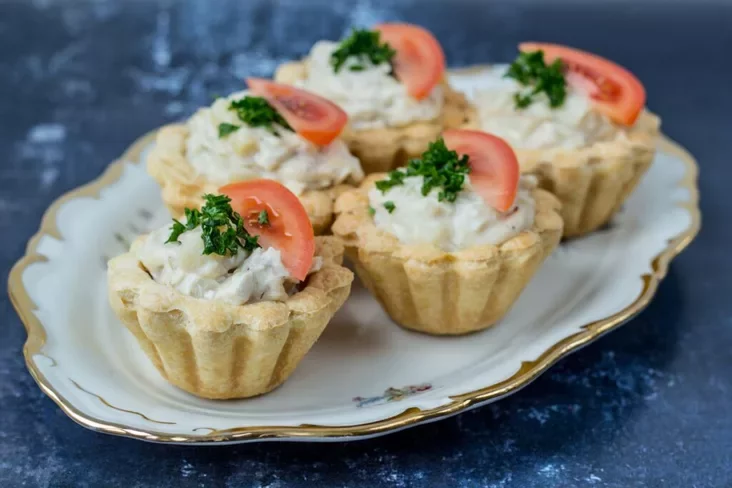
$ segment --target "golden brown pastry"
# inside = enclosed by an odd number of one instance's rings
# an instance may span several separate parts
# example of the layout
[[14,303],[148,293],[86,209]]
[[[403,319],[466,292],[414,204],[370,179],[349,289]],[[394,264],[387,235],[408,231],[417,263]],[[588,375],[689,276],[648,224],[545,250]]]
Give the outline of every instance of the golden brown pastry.
[[[508,312],[528,282],[559,242],[562,232],[558,201],[549,192],[535,188],[530,178],[519,179],[516,160],[505,143],[494,137],[494,142],[461,144],[461,133],[470,131],[451,131],[427,150],[418,164],[412,163],[405,169],[391,173],[370,175],[359,188],[343,193],[336,202],[336,220],[332,228],[334,235],[343,240],[347,256],[354,262],[357,275],[395,322],[407,328],[431,334],[443,335],[464,334],[492,326]],[[445,144],[470,154],[468,171],[462,184],[455,184],[461,171],[456,163],[442,164],[452,157],[445,149]],[[424,194],[430,173],[454,182],[435,186]],[[490,144],[505,146],[500,150],[491,149]],[[486,178],[487,173],[501,175],[495,178]],[[507,151],[511,156],[501,156],[500,151]]]
[[580,236],[599,229],[609,221],[637,185],[649,167],[654,157],[660,122],[657,117],[644,109],[645,92],[641,83],[629,72],[611,62],[590,54],[560,46],[541,44],[522,44],[520,57],[509,67],[496,67],[488,70],[489,86],[478,92],[476,99],[477,117],[466,126],[491,132],[505,139],[515,150],[523,173],[537,176],[540,186],[555,194],[561,202],[565,237]]
[[343,134],[343,139],[354,154],[358,156],[366,173],[387,171],[404,164],[411,158],[419,156],[429,142],[433,141],[444,129],[455,128],[469,121],[474,111],[463,95],[452,89],[445,80],[445,64],[444,55],[438,42],[430,33],[420,27],[406,24],[382,24],[371,30],[357,30],[339,43],[324,41],[317,42],[307,58],[300,62],[287,63],[279,67],[274,79],[313,91],[341,106],[349,114],[349,124]]
[[[363,176],[359,161],[349,152],[345,143],[337,138],[346,123],[346,114],[328,101],[303,91],[261,80],[250,79],[250,90],[217,99],[210,107],[202,108],[185,123],[161,128],[147,162],[147,170],[161,186],[163,200],[173,216],[181,216],[186,207],[200,207],[202,194],[216,192],[219,187],[229,183],[257,178],[268,178],[280,181],[300,197],[312,221],[316,234],[326,233],[332,221],[332,201],[345,186],[359,182]],[[320,119],[306,118],[289,108],[293,102],[320,112]]]
[[315,342],[350,292],[352,273],[342,266],[343,246],[335,237],[314,237],[306,212],[295,196],[275,181],[261,180],[227,187],[228,196],[210,195],[201,209],[188,213],[186,220],[175,222],[171,228],[164,227],[138,239],[128,252],[111,260],[108,265],[109,300],[113,310],[138,341],[142,349],[164,378],[174,385],[197,396],[214,399],[243,398],[266,393],[283,383]]

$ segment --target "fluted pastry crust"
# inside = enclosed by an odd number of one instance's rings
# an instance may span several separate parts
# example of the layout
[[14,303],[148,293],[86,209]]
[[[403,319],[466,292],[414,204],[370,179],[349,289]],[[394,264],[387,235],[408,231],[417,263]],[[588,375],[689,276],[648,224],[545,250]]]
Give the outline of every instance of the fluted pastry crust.
[[[447,83],[443,81],[444,103],[440,116],[436,120],[415,122],[401,127],[355,130],[347,127],[341,135],[341,139],[347,144],[352,154],[359,158],[365,174],[388,171],[405,164],[411,159],[421,155],[430,142],[434,141],[444,129],[459,127],[472,121],[475,116],[475,110],[462,93],[453,90]],[[306,61],[285,63],[278,68],[275,74],[275,81],[292,84],[307,77],[307,59]]]
[[[162,127],[157,134],[156,142],[147,159],[147,171],[161,186],[163,202],[174,217],[181,216],[185,208],[199,208],[203,203],[202,195],[206,193],[217,193],[220,185],[208,181],[196,171],[186,158],[186,142],[189,132],[185,125],[177,124]],[[342,191],[352,187],[342,184],[327,189],[306,191],[298,197],[308,213],[316,235],[321,235],[327,233],[333,220],[333,202]]]
[[369,213],[368,191],[384,174],[367,177],[359,188],[345,192],[336,200],[336,220],[332,228],[334,235],[342,239],[346,248],[346,255],[354,262],[357,275],[395,322],[407,328],[431,334],[442,335],[464,334],[488,328],[502,318],[510,309],[528,282],[546,258],[557,246],[562,234],[562,221],[558,213],[560,205],[557,199],[546,191],[534,188],[531,193],[537,205],[534,226],[498,245],[476,246],[455,252],[446,252],[432,245],[403,245],[395,236],[376,227]]
[[214,399],[244,398],[266,393],[283,383],[319,337],[327,324],[349,295],[353,274],[342,265],[343,245],[335,237],[316,237],[316,254],[324,259],[322,268],[308,277],[303,288],[284,302],[273,301],[239,305],[190,297],[153,280],[140,263],[132,251],[110,260],[108,267],[109,301],[116,314],[137,339],[141,347],[163,377],[176,386],[197,396]]
[[[601,228],[611,219],[638,184],[650,166],[655,154],[661,119],[645,110],[633,126],[626,129],[624,135],[607,141],[598,142],[584,148],[574,149],[561,148],[541,150],[514,149],[519,161],[523,174],[532,174],[538,177],[539,186],[555,194],[562,204],[561,213],[564,223],[564,237],[580,236]],[[465,126],[469,128],[479,128],[479,122],[475,118]]]

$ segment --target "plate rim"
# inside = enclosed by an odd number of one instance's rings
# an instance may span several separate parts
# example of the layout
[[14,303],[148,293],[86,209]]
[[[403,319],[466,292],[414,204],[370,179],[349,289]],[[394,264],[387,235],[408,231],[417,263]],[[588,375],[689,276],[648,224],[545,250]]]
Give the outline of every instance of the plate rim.
[[[692,242],[701,228],[701,212],[699,207],[698,164],[693,156],[680,145],[661,133],[657,148],[681,159],[685,166],[684,176],[677,185],[690,191],[688,199],[675,205],[688,211],[692,220],[687,229],[668,240],[666,247],[650,263],[651,272],[642,274],[643,287],[637,298],[622,310],[608,317],[583,325],[581,330],[552,345],[532,361],[523,361],[519,370],[510,377],[498,383],[458,395],[449,395],[450,402],[427,410],[410,406],[400,413],[377,421],[341,426],[316,425],[239,427],[222,430],[216,430],[204,435],[182,435],[128,427],[122,424],[96,418],[78,409],[50,384],[33,360],[34,356],[41,355],[47,335],[42,323],[34,313],[37,309],[23,284],[22,277],[26,268],[35,263],[49,261],[37,249],[41,238],[47,235],[63,241],[56,223],[56,213],[68,201],[84,197],[98,198],[102,190],[120,178],[125,164],[139,164],[143,150],[154,141],[159,127],[140,137],[97,178],[60,196],[44,212],[39,229],[29,240],[24,254],[12,267],[8,281],[8,295],[26,330],[28,337],[22,349],[27,369],[42,391],[56,403],[66,415],[79,424],[94,431],[159,443],[185,444],[231,443],[262,440],[332,441],[368,438],[404,429],[410,426],[437,420],[509,395],[526,386],[560,360],[628,321],[647,307],[667,273],[670,262]],[[472,67],[454,70],[459,73],[481,67]]]

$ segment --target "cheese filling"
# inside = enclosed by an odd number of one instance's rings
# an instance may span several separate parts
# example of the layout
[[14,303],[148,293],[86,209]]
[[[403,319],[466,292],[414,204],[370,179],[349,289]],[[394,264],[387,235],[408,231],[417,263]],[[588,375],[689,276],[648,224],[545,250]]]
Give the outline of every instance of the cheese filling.
[[[299,81],[296,85],[325,97],[338,105],[348,114],[350,126],[356,130],[398,127],[421,121],[430,121],[438,118],[442,110],[444,95],[442,86],[437,85],[427,97],[419,101],[411,97],[407,92],[406,86],[391,75],[391,65],[387,63],[373,64],[367,59],[349,58],[337,73],[330,63],[331,54],[338,48],[338,43],[329,41],[320,41],[314,45],[307,60],[308,72],[307,78]],[[361,69],[354,71],[349,68],[357,64]]]
[[[271,130],[261,127],[250,127],[240,120],[234,111],[228,109],[231,101],[243,98],[248,92],[243,91],[218,99],[209,107],[201,109],[188,120],[189,135],[186,146],[186,158],[197,172],[211,182],[221,185],[236,181],[260,178],[277,180],[299,195],[305,191],[325,189],[347,181],[358,182],[364,177],[359,162],[349,151],[345,143],[337,139],[326,146],[321,147],[311,143],[292,131],[276,125]],[[218,136],[221,123],[236,125],[238,129],[222,137]]]

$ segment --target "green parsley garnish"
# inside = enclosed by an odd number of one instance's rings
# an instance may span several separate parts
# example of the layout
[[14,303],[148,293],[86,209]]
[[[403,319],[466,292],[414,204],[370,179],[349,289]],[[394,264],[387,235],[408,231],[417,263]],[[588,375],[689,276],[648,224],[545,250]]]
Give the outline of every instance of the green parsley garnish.
[[392,213],[395,209],[396,208],[394,202],[392,201],[387,201],[383,203],[384,208],[389,212],[387,213]]
[[387,43],[381,41],[379,32],[366,29],[353,29],[351,35],[340,43],[338,47],[331,55],[330,62],[336,74],[343,67],[349,57],[355,57],[359,62],[350,66],[350,71],[361,71],[365,69],[364,63],[367,58],[372,64],[377,65],[384,63],[391,63],[396,51]]
[[375,209],[373,207],[369,206],[368,209],[369,214],[372,216],[376,215],[375,214]]
[[[442,137],[429,145],[427,149],[420,158],[410,160],[407,167],[390,172],[387,179],[376,182],[377,189],[384,193],[395,186],[402,185],[406,177],[415,176],[423,176],[423,182],[421,190],[422,195],[426,196],[434,189],[439,188],[438,201],[454,202],[462,189],[465,181],[465,175],[470,172],[467,155],[459,157],[457,152],[448,149]],[[389,210],[388,203],[393,207],[393,202],[387,202],[383,205]]]
[[173,219],[173,224],[171,227],[171,233],[168,239],[165,243],[175,242],[179,242],[178,239],[181,234],[188,230],[192,230],[198,226],[200,222],[201,213],[197,210],[192,210],[188,208],[184,209],[186,220],[186,224],[182,224],[178,219]]
[[377,181],[375,185],[383,193],[395,186],[402,185],[405,177],[407,176],[405,172],[400,170],[394,170],[388,174],[388,179],[385,180]]
[[219,134],[219,138],[221,138],[225,137],[239,129],[241,127],[236,125],[227,123],[222,123],[218,125]]
[[561,60],[557,59],[549,65],[545,63],[543,50],[531,52],[522,52],[511,65],[504,76],[516,80],[523,85],[531,88],[526,91],[514,94],[514,98],[517,108],[521,109],[530,106],[535,100],[535,96],[543,92],[547,95],[551,108],[557,108],[564,103],[566,96],[566,81],[564,73],[564,65]]
[[[293,130],[283,117],[272,107],[266,99],[259,97],[245,96],[243,99],[230,101],[229,110],[235,111],[239,120],[251,127],[262,127],[273,133],[275,133],[274,124],[291,131]],[[224,137],[237,130],[240,126],[226,123],[219,124],[219,138]]]
[[269,225],[270,223],[268,214],[266,210],[262,210],[259,214],[257,220],[260,225],[265,226]]
[[185,225],[176,219],[173,219],[173,223],[171,227],[171,233],[169,237],[165,242],[165,244],[175,242],[179,242],[178,240],[179,236],[187,230],[191,230],[195,227],[191,226],[189,229],[188,225]]
[[227,195],[217,195],[207,194],[203,196],[205,202],[200,210],[185,208],[186,223],[184,224],[174,218],[171,228],[171,233],[166,243],[179,242],[178,238],[183,233],[201,226],[204,246],[203,254],[236,255],[240,247],[249,252],[259,247],[257,236],[250,235],[244,227],[243,218],[233,210],[230,204],[231,200]]

